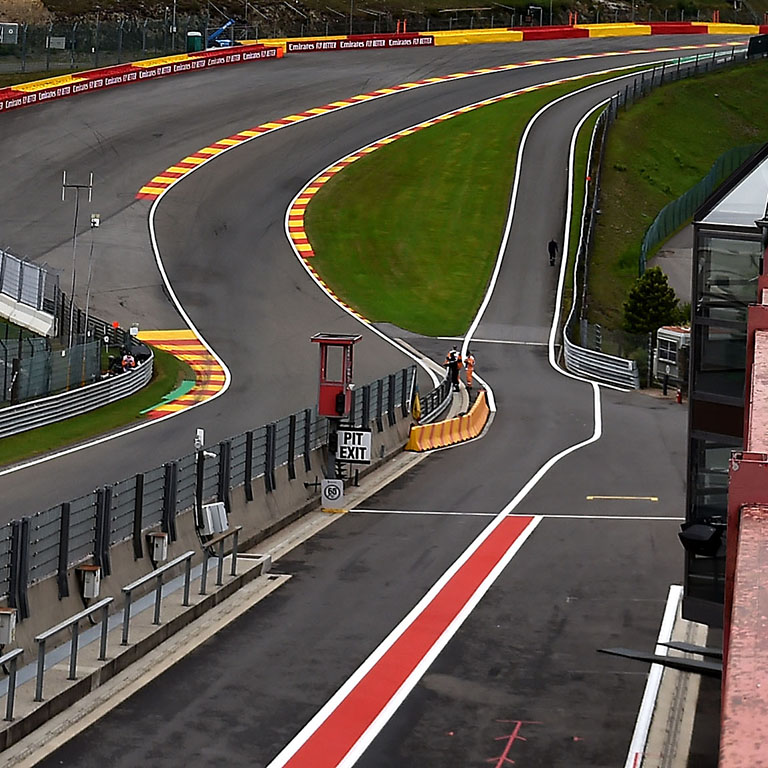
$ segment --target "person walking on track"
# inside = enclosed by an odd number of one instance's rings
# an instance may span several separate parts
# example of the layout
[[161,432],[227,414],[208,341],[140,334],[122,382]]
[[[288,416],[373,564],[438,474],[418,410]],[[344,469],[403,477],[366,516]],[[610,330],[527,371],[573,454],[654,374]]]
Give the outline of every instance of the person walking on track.
[[553,239],[548,242],[549,263],[552,267],[555,265],[558,249],[557,241]]
[[464,360],[465,372],[466,378],[467,388],[471,390],[473,385],[473,373],[475,365],[475,357],[468,348],[466,357]]

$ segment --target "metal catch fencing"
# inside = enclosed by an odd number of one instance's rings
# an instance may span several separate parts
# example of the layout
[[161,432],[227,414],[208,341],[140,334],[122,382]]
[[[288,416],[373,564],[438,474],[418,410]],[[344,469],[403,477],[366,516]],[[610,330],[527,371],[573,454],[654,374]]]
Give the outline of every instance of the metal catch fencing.
[[678,198],[665,206],[656,217],[644,236],[641,247],[640,268],[641,274],[645,271],[648,253],[691,219],[695,212],[720,183],[729,176],[760,148],[762,144],[752,144],[742,147],[737,147],[727,151],[717,159],[708,173],[701,181]]
[[[575,373],[623,387],[636,388],[649,380],[652,341],[649,336],[629,334],[620,329],[606,329],[588,322],[589,293],[588,289],[589,257],[594,237],[607,132],[621,108],[627,109],[636,101],[662,85],[685,78],[707,73],[721,67],[742,64],[748,60],[746,50],[732,49],[726,53],[715,51],[711,54],[697,55],[659,64],[648,71],[640,72],[620,91],[615,94],[599,117],[594,127],[589,155],[584,210],[574,272],[574,283],[570,309],[565,323],[563,348],[566,367]],[[644,273],[646,249],[644,245],[639,257],[639,274]]]
[[0,293],[5,295],[22,304],[42,311],[45,296],[48,273],[45,268],[14,256],[4,250],[0,249]]
[[[749,60],[747,48],[738,49],[733,48],[728,51],[715,50],[711,53],[693,55],[655,65],[652,69],[641,72],[625,85],[624,89],[616,93],[609,105],[607,111],[608,125],[612,124],[618,115],[619,109],[628,109],[638,100],[648,95],[658,87],[680,80],[707,74],[727,67],[746,64]],[[645,258],[648,250],[641,245],[638,255],[638,274],[642,275],[645,270]],[[600,149],[600,164],[602,165],[604,150],[604,143]],[[727,163],[735,161],[738,154],[723,162]],[[695,193],[690,189],[691,199],[695,199]],[[667,229],[667,235],[672,233],[673,229]],[[660,242],[662,238],[655,241]]]
[[[27,586],[48,577],[56,575],[60,598],[69,595],[67,574],[70,568],[92,558],[106,576],[111,573],[110,547],[132,538],[135,557],[144,556],[143,531],[159,526],[173,542],[176,538],[176,519],[179,514],[211,501],[229,502],[229,490],[244,484],[247,499],[253,499],[251,481],[262,476],[266,492],[271,494],[277,487],[276,468],[287,465],[289,479],[295,479],[297,463],[310,472],[310,453],[328,442],[327,418],[318,416],[316,409],[307,409],[220,442],[214,449],[216,455],[213,459],[203,451],[195,452],[148,471],[95,490],[88,494],[0,527],[0,596],[7,595],[11,606],[17,608],[20,618],[28,616]],[[380,432],[410,412],[410,386],[416,367],[411,366],[355,390],[349,424]]]
[[[135,369],[127,373],[97,380],[80,387],[80,376],[84,374],[85,369],[78,364],[74,366],[74,375],[70,382],[71,389],[49,396],[0,408],[0,438],[6,437],[82,414],[136,393],[150,381],[152,376],[154,356],[140,363]],[[59,373],[63,376],[68,372],[64,366]],[[97,361],[93,363],[96,372]],[[94,346],[98,352],[98,344]]]

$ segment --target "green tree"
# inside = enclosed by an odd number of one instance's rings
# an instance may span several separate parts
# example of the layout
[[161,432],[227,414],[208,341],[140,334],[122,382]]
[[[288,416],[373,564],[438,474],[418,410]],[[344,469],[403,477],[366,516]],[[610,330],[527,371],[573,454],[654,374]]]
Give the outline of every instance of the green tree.
[[681,322],[683,313],[678,305],[678,301],[673,288],[669,285],[667,277],[659,267],[652,267],[636,280],[624,304],[624,327],[626,331],[636,334],[654,332],[661,326]]

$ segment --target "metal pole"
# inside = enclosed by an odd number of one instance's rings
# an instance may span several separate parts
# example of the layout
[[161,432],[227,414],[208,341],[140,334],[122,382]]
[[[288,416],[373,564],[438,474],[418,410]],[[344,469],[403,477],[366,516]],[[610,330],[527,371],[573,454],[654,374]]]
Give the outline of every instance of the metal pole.
[[13,716],[16,684],[17,662],[18,657],[14,657],[11,661],[7,694],[6,712],[5,721],[13,721]]
[[329,418],[328,453],[328,457],[326,475],[327,479],[336,479],[336,450],[331,448],[337,439],[338,425],[338,419],[334,418]]
[[190,606],[189,597],[190,591],[191,569],[191,557],[186,559],[185,568],[184,595],[182,605],[186,607]]
[[77,225],[79,210],[79,189],[76,189],[76,203],[75,207],[73,231],[72,242],[72,257],[71,280],[70,305],[69,331],[68,336],[68,349],[72,349],[73,341],[74,307],[74,301],[76,282],[76,258],[77,236]]
[[69,673],[68,680],[76,680],[77,653],[78,649],[79,629],[79,621],[75,621],[72,627],[72,632],[70,654]]
[[203,552],[203,559],[201,577],[201,581],[199,595],[206,595],[207,572],[208,558],[207,552]]
[[162,574],[158,574],[156,578],[157,580],[155,596],[154,614],[153,623],[155,625],[160,625],[160,612],[162,596]]
[[216,586],[223,586],[223,572],[224,550],[224,540],[222,539],[219,543],[219,549],[217,571],[217,575]]
[[121,645],[126,646],[128,643],[131,599],[132,593],[129,591],[125,593],[125,597]]
[[553,24],[553,4],[552,0],[550,0],[549,7],[549,25],[552,26]]
[[236,571],[237,561],[238,545],[238,541],[239,531],[235,530],[233,538],[232,561],[230,575],[234,577],[237,575]]
[[108,605],[104,605],[102,609],[101,635],[100,642],[100,651],[98,659],[100,661],[105,661],[107,658],[107,646],[108,624]]
[[349,35],[352,35],[352,20],[353,8],[354,0],[350,0],[349,22]]
[[45,640],[43,640],[38,642],[38,653],[37,670],[36,685],[34,701],[39,702],[43,701],[43,681],[44,673],[45,651]]

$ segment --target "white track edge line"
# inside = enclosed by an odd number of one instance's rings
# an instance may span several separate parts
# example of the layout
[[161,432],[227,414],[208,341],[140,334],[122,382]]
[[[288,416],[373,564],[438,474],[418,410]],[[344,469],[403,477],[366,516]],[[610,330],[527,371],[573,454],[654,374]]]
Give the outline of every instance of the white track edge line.
[[[637,754],[643,755],[646,745],[652,717],[664,669],[661,664],[652,664],[650,669],[625,763],[623,768],[639,768],[643,763],[637,764],[636,759]],[[655,653],[659,655],[667,655],[669,649],[661,643],[669,642],[671,638],[678,607],[682,597],[683,588],[679,585],[670,585],[664,613],[659,631]]]

